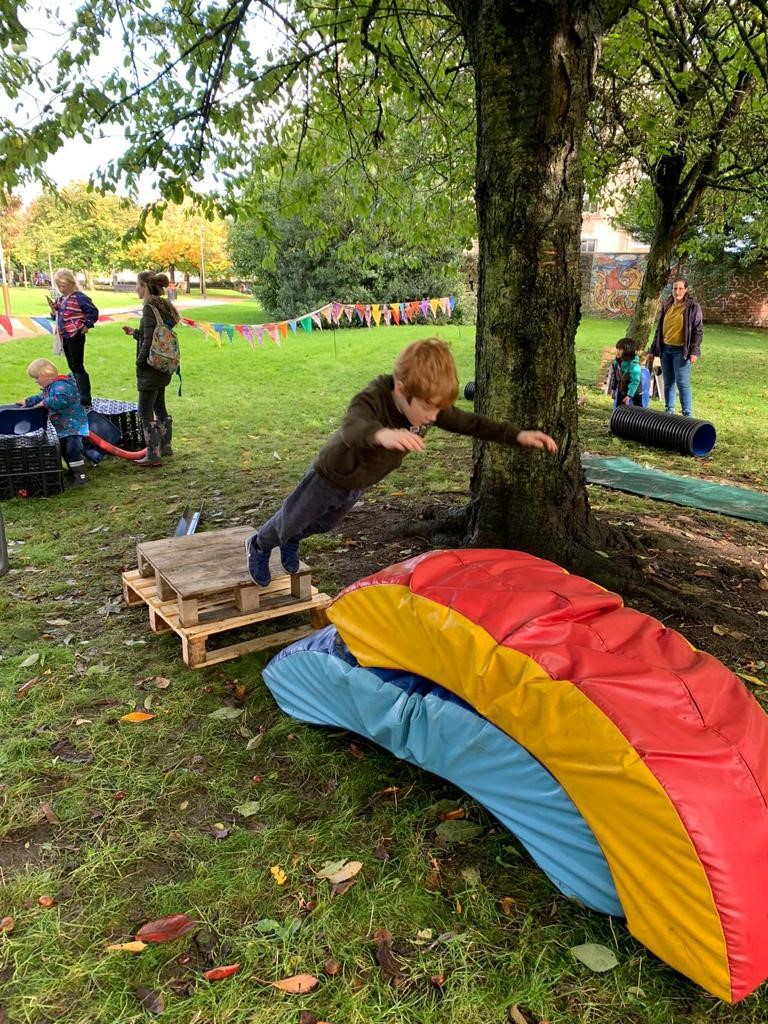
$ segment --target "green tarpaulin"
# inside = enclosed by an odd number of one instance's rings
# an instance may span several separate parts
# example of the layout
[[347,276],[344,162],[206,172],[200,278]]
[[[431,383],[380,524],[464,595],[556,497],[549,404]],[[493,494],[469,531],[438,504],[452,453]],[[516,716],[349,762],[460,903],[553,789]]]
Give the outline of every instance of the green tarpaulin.
[[680,476],[644,467],[628,458],[604,457],[583,453],[582,462],[588,483],[595,484],[658,500],[715,512],[734,517],[760,522],[768,522],[768,494],[740,487],[714,483],[698,478]]

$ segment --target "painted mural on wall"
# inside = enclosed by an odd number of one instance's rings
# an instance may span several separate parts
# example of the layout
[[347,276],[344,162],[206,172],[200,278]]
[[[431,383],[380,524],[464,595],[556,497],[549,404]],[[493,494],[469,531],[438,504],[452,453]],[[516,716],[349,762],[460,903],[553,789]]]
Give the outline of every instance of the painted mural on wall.
[[595,253],[592,261],[590,295],[591,310],[595,315],[622,317],[632,315],[642,281],[646,260],[643,254],[605,254]]

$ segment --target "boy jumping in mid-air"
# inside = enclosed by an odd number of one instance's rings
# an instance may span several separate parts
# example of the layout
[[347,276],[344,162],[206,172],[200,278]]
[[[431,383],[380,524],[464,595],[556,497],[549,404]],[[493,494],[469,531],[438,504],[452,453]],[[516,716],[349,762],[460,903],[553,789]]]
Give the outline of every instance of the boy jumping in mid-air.
[[456,367],[447,343],[431,338],[412,343],[396,358],[393,375],[380,375],[352,399],[340,427],[325,444],[306,474],[275,514],[245,541],[249,572],[255,583],[266,588],[271,581],[269,566],[271,548],[279,546],[283,568],[290,574],[299,571],[299,542],[307,536],[330,531],[354,505],[364,491],[399,467],[408,452],[425,450],[424,435],[432,424],[447,431],[499,443],[557,451],[556,442],[539,430],[524,430],[453,407],[459,389]]
[[83,447],[83,439],[89,432],[86,411],[83,406],[77,384],[73,375],[59,375],[57,367],[47,359],[41,358],[33,361],[27,368],[27,373],[41,389],[39,393],[28,397],[19,404],[28,408],[44,406],[49,410],[50,420],[59,438],[63,456],[71,471],[74,485],[86,484]]

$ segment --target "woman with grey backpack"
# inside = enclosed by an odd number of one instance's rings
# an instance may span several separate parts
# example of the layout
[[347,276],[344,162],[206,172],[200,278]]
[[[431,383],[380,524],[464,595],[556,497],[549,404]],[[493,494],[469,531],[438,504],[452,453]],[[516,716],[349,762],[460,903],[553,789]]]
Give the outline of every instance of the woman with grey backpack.
[[137,341],[136,366],[138,397],[138,408],[147,447],[146,455],[132,464],[140,468],[152,468],[162,466],[162,458],[172,455],[172,420],[168,413],[165,401],[165,390],[179,366],[178,344],[173,328],[181,318],[174,305],[163,295],[170,282],[165,274],[148,271],[138,273],[137,295],[144,303],[141,323],[137,330],[124,325],[123,330]]

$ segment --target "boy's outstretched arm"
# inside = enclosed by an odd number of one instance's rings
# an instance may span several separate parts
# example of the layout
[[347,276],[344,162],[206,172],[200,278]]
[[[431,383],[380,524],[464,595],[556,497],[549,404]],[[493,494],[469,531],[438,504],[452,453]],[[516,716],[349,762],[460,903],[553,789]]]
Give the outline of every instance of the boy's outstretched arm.
[[520,430],[517,435],[516,442],[519,446],[524,447],[542,448],[549,452],[555,454],[558,450],[558,445],[552,437],[541,431],[535,430]]
[[403,451],[425,451],[425,443],[420,435],[405,429],[381,428],[374,434],[374,442],[385,449]]

